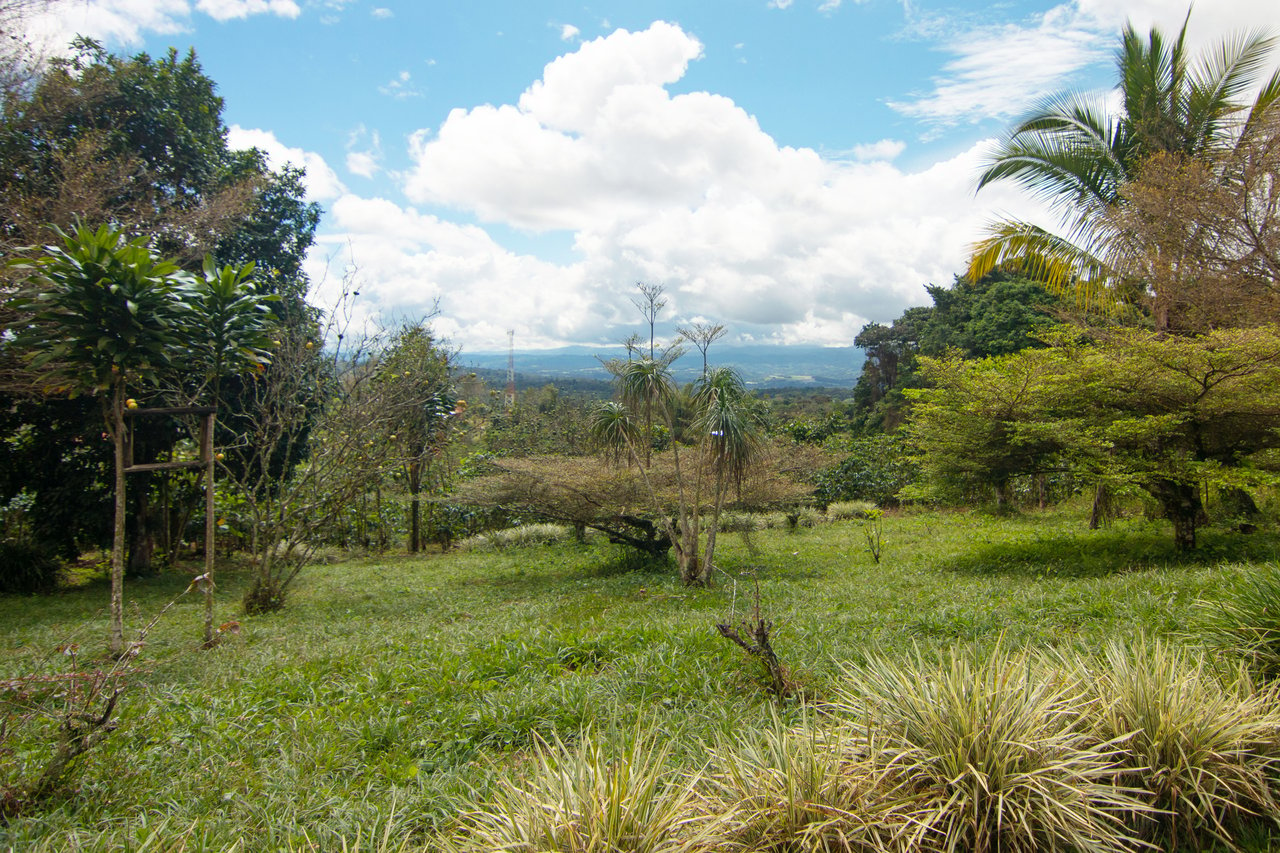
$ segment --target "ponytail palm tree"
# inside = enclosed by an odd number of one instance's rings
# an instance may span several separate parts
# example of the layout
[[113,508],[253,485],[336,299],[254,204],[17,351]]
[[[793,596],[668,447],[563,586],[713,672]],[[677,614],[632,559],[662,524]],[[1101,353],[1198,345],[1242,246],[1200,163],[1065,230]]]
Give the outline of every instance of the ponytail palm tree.
[[1075,93],[1052,96],[1014,127],[997,144],[979,178],[978,188],[1010,179],[1047,204],[1065,226],[1060,234],[1021,220],[998,221],[973,248],[967,277],[976,281],[999,266],[1013,266],[1046,284],[1054,293],[1074,295],[1082,308],[1116,303],[1122,281],[1105,259],[1110,232],[1109,212],[1122,202],[1122,189],[1137,176],[1145,160],[1156,154],[1171,154],[1195,158],[1235,142],[1280,96],[1280,69],[1272,74],[1249,105],[1239,100],[1260,81],[1275,39],[1255,30],[1228,39],[1197,57],[1190,56],[1185,44],[1186,22],[1172,41],[1154,27],[1145,39],[1127,25],[1116,58],[1121,108],[1110,114],[1100,100]]
[[[616,461],[624,458],[638,469],[657,524],[671,542],[682,580],[688,585],[705,586],[712,584],[716,529],[730,489],[741,480],[753,461],[759,438],[758,424],[748,409],[749,396],[739,376],[727,367],[708,370],[695,386],[692,415],[687,425],[677,424],[676,387],[665,361],[643,358],[618,365],[619,402],[603,403],[596,411],[591,430],[599,446]],[[650,455],[650,435],[634,412],[642,410],[646,422],[651,417],[661,420],[673,435],[672,447],[666,454]],[[674,497],[660,495],[654,468],[669,465],[674,477]],[[675,437],[682,433],[690,441],[683,446]]]

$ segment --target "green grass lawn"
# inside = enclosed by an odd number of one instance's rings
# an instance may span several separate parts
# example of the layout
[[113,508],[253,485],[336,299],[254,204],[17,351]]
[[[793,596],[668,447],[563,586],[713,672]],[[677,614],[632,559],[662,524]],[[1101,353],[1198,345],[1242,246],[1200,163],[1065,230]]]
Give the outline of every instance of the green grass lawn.
[[[383,832],[426,848],[467,796],[483,796],[500,770],[521,764],[536,737],[572,740],[587,726],[604,738],[642,725],[662,729],[680,764],[696,769],[715,736],[766,726],[775,707],[756,664],[718,635],[714,624],[747,616],[756,600],[774,625],[774,646],[808,698],[827,697],[843,663],[864,661],[870,653],[939,655],[956,644],[1097,650],[1110,638],[1143,635],[1196,642],[1199,600],[1214,601],[1234,578],[1276,558],[1280,537],[1268,530],[1251,535],[1206,531],[1195,554],[1177,556],[1166,524],[1122,519],[1106,530],[1088,531],[1079,507],[1005,518],[966,513],[907,513],[884,518],[882,562],[871,561],[859,522],[838,522],[807,529],[721,536],[719,584],[707,592],[680,587],[673,570],[639,571],[613,546],[581,544],[407,558],[371,557],[306,568],[281,614],[249,618],[238,615],[246,575],[227,571],[220,579],[218,621],[239,619],[242,631],[211,652],[199,650],[203,606],[194,593],[180,600],[149,634],[132,687],[121,700],[118,731],[83,759],[72,790],[0,827],[0,850],[106,850],[339,849]],[[105,648],[107,589],[93,584],[48,597],[0,599],[0,679],[66,668],[58,644],[79,641],[81,665]],[[176,574],[128,584],[133,629],[183,591],[187,578]],[[34,759],[21,742],[12,758]],[[783,716],[802,713],[793,701]]]

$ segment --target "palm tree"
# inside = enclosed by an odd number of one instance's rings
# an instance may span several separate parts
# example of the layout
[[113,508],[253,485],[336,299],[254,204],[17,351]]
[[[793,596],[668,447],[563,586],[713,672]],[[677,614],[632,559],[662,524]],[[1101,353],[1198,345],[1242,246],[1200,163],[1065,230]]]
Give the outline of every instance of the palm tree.
[[[620,402],[604,403],[596,410],[591,432],[602,449],[616,460],[623,457],[638,470],[651,503],[656,522],[671,543],[682,580],[688,585],[709,586],[713,578],[716,529],[730,488],[740,482],[754,458],[758,442],[758,423],[747,408],[749,397],[740,377],[729,368],[710,369],[695,385],[692,414],[686,435],[692,439],[682,454],[676,402],[677,388],[671,378],[668,361],[643,358],[616,365]],[[650,434],[632,413],[642,408],[665,423],[672,436],[670,463],[674,472],[674,519],[669,504],[659,496],[652,474],[657,460],[649,455]]]
[[975,282],[997,267],[1010,266],[1045,283],[1056,294],[1073,294],[1082,307],[1117,303],[1123,283],[1105,259],[1110,230],[1108,213],[1122,202],[1122,188],[1136,178],[1147,158],[1161,153],[1200,158],[1219,146],[1231,146],[1280,95],[1280,69],[1273,73],[1249,106],[1238,100],[1257,84],[1275,39],[1255,30],[1228,39],[1196,58],[1188,55],[1185,40],[1190,11],[1175,40],[1153,27],[1144,41],[1131,26],[1126,26],[1116,58],[1122,109],[1110,115],[1101,101],[1075,92],[1051,96],[1003,137],[979,177],[978,190],[1000,180],[1013,180],[1050,206],[1066,227],[1061,235],[1017,219],[996,223],[973,249],[967,276]]

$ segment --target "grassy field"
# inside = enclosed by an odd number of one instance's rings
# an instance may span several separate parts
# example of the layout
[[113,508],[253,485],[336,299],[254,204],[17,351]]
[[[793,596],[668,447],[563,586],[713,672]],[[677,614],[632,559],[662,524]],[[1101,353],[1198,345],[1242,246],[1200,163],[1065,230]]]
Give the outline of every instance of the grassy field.
[[[586,543],[408,558],[373,556],[306,568],[284,612],[250,619],[237,614],[245,576],[223,573],[218,621],[239,619],[241,630],[213,651],[200,651],[201,602],[193,595],[181,599],[153,628],[119,712],[119,729],[83,759],[72,789],[0,826],[0,850],[243,850],[431,848],[465,801],[489,796],[500,773],[526,765],[535,739],[575,741],[586,728],[605,741],[642,728],[661,731],[673,766],[696,768],[705,761],[708,743],[808,714],[805,702],[774,703],[758,665],[718,635],[714,625],[747,616],[758,593],[763,614],[774,622],[774,645],[807,700],[821,701],[839,693],[842,667],[877,657],[943,657],[954,645],[1098,651],[1112,638],[1160,637],[1195,645],[1206,607],[1239,579],[1276,558],[1280,535],[1206,531],[1193,555],[1175,555],[1167,525],[1132,519],[1090,532],[1079,507],[1004,518],[972,513],[907,513],[884,518],[882,561],[873,563],[858,521],[723,537],[718,555],[724,571],[715,590],[685,590],[667,570],[638,570],[617,547]],[[70,659],[55,648],[75,640],[82,668],[105,647],[107,587],[94,583],[52,597],[0,599],[0,679],[65,669]],[[183,591],[187,578],[178,574],[131,583],[126,590],[134,629]],[[6,760],[39,758],[29,742]]]

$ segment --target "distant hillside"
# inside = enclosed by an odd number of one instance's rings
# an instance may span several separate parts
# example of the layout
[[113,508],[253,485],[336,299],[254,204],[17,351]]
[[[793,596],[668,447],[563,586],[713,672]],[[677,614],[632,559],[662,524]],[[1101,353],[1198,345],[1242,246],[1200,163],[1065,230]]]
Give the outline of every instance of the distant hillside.
[[[850,388],[855,384],[865,358],[863,351],[855,347],[779,346],[723,346],[716,344],[709,352],[711,365],[734,367],[749,385],[755,387],[819,387]],[[619,348],[564,347],[559,349],[515,352],[515,365],[518,377],[530,384],[539,384],[534,377],[557,381],[564,379],[608,381],[610,377],[597,357],[606,358],[619,356]],[[500,371],[504,383],[508,357],[506,352],[463,352],[458,359],[459,368],[470,370]],[[673,373],[680,382],[694,381],[701,372],[701,355],[694,350],[675,362]]]

